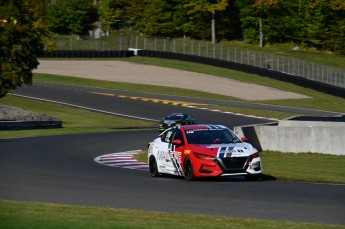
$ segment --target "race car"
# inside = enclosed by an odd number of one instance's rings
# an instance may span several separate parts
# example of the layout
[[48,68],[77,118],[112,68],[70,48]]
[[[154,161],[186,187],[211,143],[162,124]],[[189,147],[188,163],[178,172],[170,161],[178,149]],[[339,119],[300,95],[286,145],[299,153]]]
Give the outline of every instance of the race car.
[[196,124],[196,121],[191,115],[183,113],[172,113],[161,119],[159,126],[159,131],[162,132],[167,129],[173,126],[181,125],[185,125]]
[[241,139],[232,131],[228,128],[222,125],[188,125],[171,127],[159,135],[158,137],[148,144],[148,159],[149,171],[152,177],[157,177],[164,174],[182,176],[189,181],[194,180],[198,178],[209,177],[242,175],[249,180],[258,180],[261,174],[261,161],[259,153],[252,145],[246,142],[246,139]]

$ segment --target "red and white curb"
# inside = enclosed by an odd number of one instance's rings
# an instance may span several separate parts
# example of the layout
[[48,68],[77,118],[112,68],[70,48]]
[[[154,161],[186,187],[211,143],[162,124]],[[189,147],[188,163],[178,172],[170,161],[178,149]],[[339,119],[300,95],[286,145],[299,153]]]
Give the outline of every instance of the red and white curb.
[[108,166],[118,167],[130,169],[143,170],[147,171],[149,168],[147,163],[140,162],[135,159],[134,159],[133,155],[143,152],[140,150],[134,150],[132,151],[122,152],[109,154],[96,157],[94,160],[97,163]]

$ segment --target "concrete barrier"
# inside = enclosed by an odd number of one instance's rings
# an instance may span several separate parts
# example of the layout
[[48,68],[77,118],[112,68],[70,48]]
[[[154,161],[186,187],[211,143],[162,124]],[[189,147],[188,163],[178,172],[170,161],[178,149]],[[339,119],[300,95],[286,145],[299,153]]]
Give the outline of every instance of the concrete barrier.
[[[241,137],[245,137],[259,150],[265,150],[285,152],[292,152],[296,153],[303,152],[319,153],[337,155],[345,155],[345,122],[334,121],[336,122],[328,121],[324,122],[320,121],[304,121],[282,120],[281,122],[261,125],[247,126],[237,126],[234,128],[234,132]],[[253,128],[255,131],[245,131],[249,128]],[[334,117],[334,119],[338,119],[338,117]],[[250,140],[252,139],[257,139],[254,141]]]

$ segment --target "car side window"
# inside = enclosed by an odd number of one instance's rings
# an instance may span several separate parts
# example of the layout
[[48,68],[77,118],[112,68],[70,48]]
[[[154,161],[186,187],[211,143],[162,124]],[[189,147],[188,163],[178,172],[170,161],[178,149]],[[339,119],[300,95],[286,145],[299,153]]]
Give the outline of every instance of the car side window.
[[177,129],[175,132],[174,136],[173,134],[173,139],[171,140],[176,140],[177,139],[181,140],[182,144],[184,143],[182,133],[180,129]]
[[173,130],[169,130],[165,132],[161,135],[161,140],[164,142],[170,143],[171,142],[171,138],[173,133]]

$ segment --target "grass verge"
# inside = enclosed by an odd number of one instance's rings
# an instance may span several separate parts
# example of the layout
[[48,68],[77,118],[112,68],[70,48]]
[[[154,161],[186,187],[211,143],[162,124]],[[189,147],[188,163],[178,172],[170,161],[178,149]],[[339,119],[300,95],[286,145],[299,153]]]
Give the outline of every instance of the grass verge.
[[279,180],[306,182],[326,183],[341,184],[345,184],[345,170],[343,165],[345,164],[345,156],[328,155],[324,154],[310,153],[291,153],[269,152],[264,151],[260,153],[263,163],[263,171],[265,175],[273,176]]
[[154,212],[135,210],[88,207],[60,205],[51,204],[33,203],[10,201],[0,201],[0,228],[6,229],[11,228],[71,228],[75,229],[82,228],[133,228],[137,229],[186,228],[194,229],[213,228],[235,229],[248,228],[262,229],[271,228],[297,228],[301,229],[342,228],[339,226],[331,225],[288,222],[250,219],[245,219],[225,217],[208,216],[204,215]]
[[27,136],[42,136],[53,135],[72,134],[93,133],[117,131],[123,131],[130,128],[156,128],[159,123],[135,119],[126,118],[93,112],[85,110],[62,105],[32,100],[9,95],[1,99],[1,103],[6,105],[18,107],[31,111],[43,113],[63,121],[63,128],[45,129],[23,130],[18,130],[0,131],[0,138],[24,137]]

